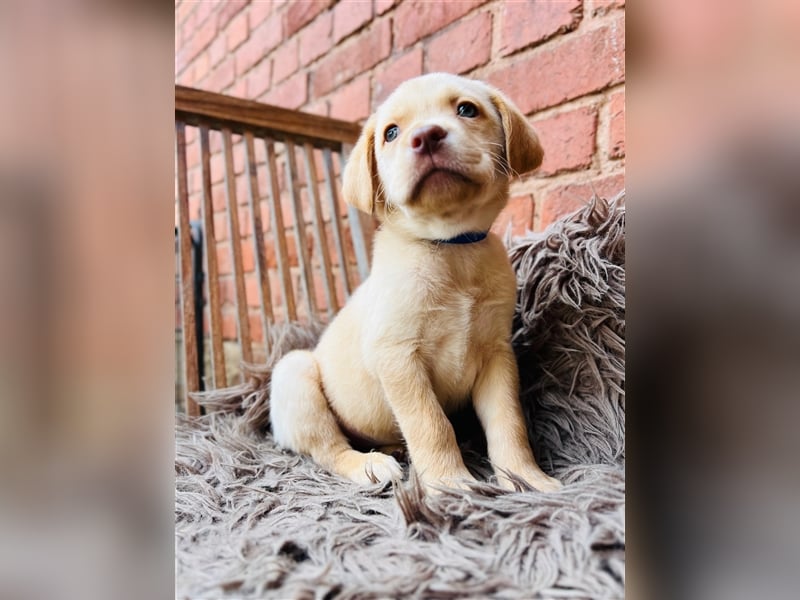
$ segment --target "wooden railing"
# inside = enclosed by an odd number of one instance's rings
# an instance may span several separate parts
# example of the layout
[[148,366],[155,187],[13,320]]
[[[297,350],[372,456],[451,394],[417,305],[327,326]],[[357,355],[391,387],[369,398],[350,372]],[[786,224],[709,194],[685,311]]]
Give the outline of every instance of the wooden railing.
[[[278,320],[329,319],[368,273],[371,221],[350,208],[343,214],[338,175],[360,130],[359,125],[176,85],[175,92],[177,202],[180,267],[180,301],[182,312],[184,387],[186,393],[228,385],[223,344],[223,321],[217,241],[226,234],[215,230],[215,203],[212,181],[221,176],[211,166],[221,167],[232,260],[237,338],[244,362],[254,362],[254,340],[259,340],[265,354],[269,354],[269,328]],[[203,316],[196,314],[191,255],[190,204],[200,213],[204,235],[205,272],[211,371],[202,383],[199,376],[196,325]],[[242,219],[249,219],[253,248],[254,272],[257,282],[260,329],[253,329],[248,304],[242,249]],[[246,179],[246,204],[242,206],[237,195],[236,150],[243,151],[245,161],[238,175]],[[279,284],[280,307],[273,302],[268,256],[274,257],[273,275]],[[187,164],[187,148],[199,143],[198,166]],[[190,189],[188,177],[190,168],[201,173],[199,190]],[[294,235],[297,259],[294,273],[286,236]],[[187,397],[186,408],[190,415],[200,414],[197,404]],[[213,157],[212,136],[221,136],[220,154]],[[292,225],[287,231],[284,210],[288,203]],[[316,283],[322,282],[324,301],[317,297]],[[312,230],[313,248],[308,244],[307,229]],[[279,161],[283,162],[285,177],[281,183]],[[325,207],[328,213],[330,240],[326,231]],[[271,247],[265,241],[265,231],[271,232]],[[262,160],[257,155],[257,145],[263,145]],[[298,171],[298,153],[305,171]],[[262,203],[266,204],[267,219],[262,212]],[[198,156],[196,145],[192,157]]]

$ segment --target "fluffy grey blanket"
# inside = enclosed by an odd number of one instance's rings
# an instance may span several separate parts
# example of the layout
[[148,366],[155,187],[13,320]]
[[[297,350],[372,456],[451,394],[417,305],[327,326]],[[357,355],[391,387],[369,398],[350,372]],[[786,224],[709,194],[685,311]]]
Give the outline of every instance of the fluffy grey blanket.
[[566,484],[560,492],[544,494],[526,488],[509,494],[492,483],[480,431],[473,414],[454,418],[468,466],[483,482],[472,491],[455,491],[425,499],[412,476],[401,486],[358,487],[275,445],[268,430],[268,396],[270,365],[289,348],[314,346],[319,328],[285,327],[266,366],[247,367],[248,383],[200,396],[208,414],[192,422],[180,419],[176,428],[176,597],[365,598],[621,598],[624,593],[624,247],[624,197],[608,202],[594,197],[585,208],[557,222],[543,232],[508,241],[510,257],[518,278],[518,305],[513,339],[521,371],[522,401],[529,419],[529,433],[541,466]]

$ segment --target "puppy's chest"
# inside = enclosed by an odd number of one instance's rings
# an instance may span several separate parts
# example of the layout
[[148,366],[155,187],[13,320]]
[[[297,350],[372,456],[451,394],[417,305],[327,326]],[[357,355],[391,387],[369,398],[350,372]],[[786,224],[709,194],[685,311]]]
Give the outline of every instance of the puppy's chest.
[[442,402],[446,403],[463,399],[470,393],[478,372],[488,355],[505,336],[505,331],[510,325],[510,316],[513,311],[513,298],[509,299],[495,289],[475,285],[441,290],[432,297],[423,322],[422,333],[422,343],[434,389]]

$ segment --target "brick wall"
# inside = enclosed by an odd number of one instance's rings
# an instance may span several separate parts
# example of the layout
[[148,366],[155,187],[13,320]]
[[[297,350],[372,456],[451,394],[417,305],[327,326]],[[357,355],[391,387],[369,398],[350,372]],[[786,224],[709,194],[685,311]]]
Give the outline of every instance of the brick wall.
[[[602,195],[612,195],[624,187],[625,145],[624,127],[625,105],[625,0],[469,1],[424,2],[388,0],[297,2],[235,1],[176,1],[176,83],[360,123],[403,80],[426,72],[447,71],[485,80],[505,91],[531,119],[546,151],[542,168],[512,185],[512,199],[494,227],[501,232],[510,224],[514,233],[521,233],[527,228],[538,230],[585,202],[593,189]],[[198,193],[200,185],[197,154],[190,151],[189,160],[193,215],[199,215]],[[223,203],[216,203],[220,221],[216,231],[226,231]],[[228,331],[234,330],[232,313],[227,313]],[[222,252],[219,261],[230,264],[229,252]],[[242,156],[237,156],[237,173],[242,173]]]

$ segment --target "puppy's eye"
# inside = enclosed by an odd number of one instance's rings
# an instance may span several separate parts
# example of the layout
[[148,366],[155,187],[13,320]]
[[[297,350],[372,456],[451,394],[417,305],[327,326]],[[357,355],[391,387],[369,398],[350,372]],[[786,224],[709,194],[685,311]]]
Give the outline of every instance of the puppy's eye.
[[457,107],[457,112],[458,116],[468,118],[474,118],[478,116],[478,109],[473,103],[469,102],[461,102]]
[[399,127],[396,125],[391,125],[387,127],[384,133],[384,138],[386,142],[392,142],[398,136],[399,132]]

